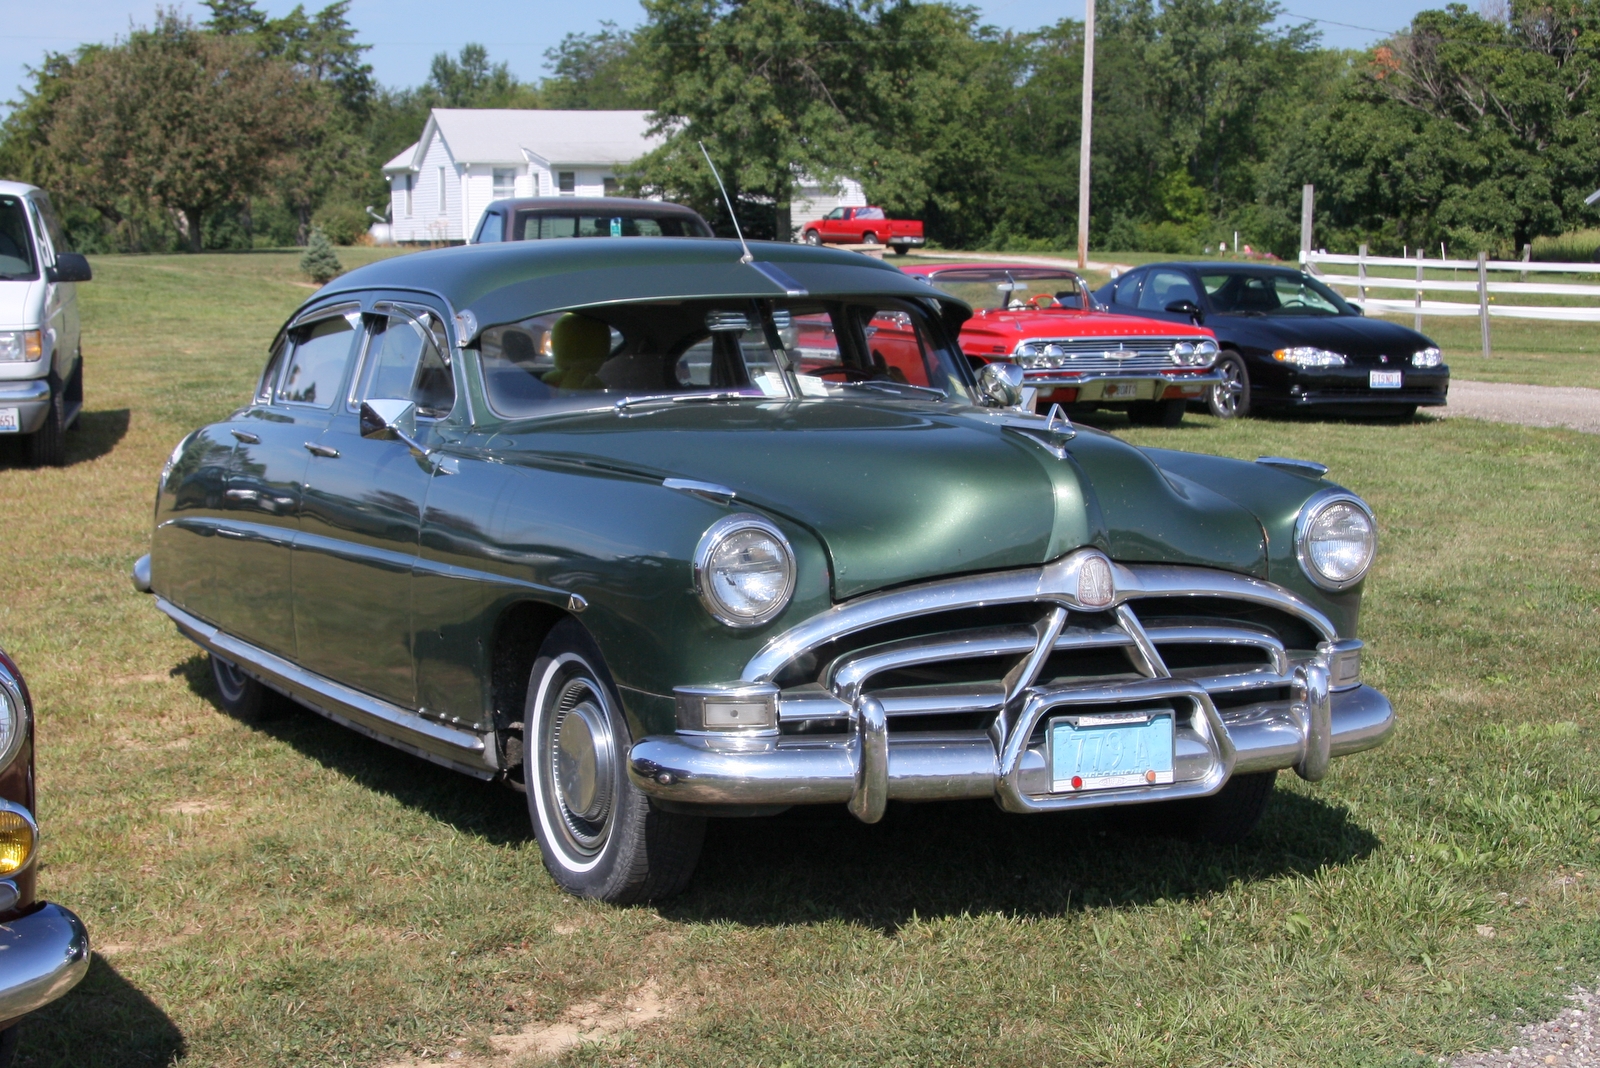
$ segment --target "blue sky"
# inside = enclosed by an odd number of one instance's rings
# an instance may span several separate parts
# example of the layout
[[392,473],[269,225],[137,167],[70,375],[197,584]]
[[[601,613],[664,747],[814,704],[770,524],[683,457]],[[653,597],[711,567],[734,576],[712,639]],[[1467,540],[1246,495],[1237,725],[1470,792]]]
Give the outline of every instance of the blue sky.
[[[426,77],[431,56],[444,49],[453,53],[472,40],[486,44],[494,61],[505,60],[522,80],[535,80],[545,73],[543,53],[569,32],[591,32],[606,18],[626,27],[639,22],[642,10],[636,0],[589,0],[585,3],[515,0],[455,0],[447,5],[423,0],[353,0],[350,17],[363,41],[374,46],[368,56],[381,83],[396,86],[416,85]],[[0,48],[0,101],[14,98],[30,64],[36,64],[46,50],[66,51],[84,42],[109,42],[135,24],[149,23],[155,8],[153,0],[68,0],[39,4],[13,0],[2,19],[7,44]],[[1419,9],[1444,6],[1444,0],[1347,0],[1334,4],[1295,0],[1284,5],[1295,17],[1319,19],[1325,44],[1340,47],[1362,47],[1405,24]],[[1040,4],[1035,0],[989,0],[976,4],[987,21],[1004,28],[1029,29],[1068,17],[1083,17],[1083,0]],[[260,6],[277,15],[292,9],[294,0],[268,0]],[[200,18],[207,10],[194,0],[173,5]],[[321,8],[323,0],[309,0],[308,9]]]

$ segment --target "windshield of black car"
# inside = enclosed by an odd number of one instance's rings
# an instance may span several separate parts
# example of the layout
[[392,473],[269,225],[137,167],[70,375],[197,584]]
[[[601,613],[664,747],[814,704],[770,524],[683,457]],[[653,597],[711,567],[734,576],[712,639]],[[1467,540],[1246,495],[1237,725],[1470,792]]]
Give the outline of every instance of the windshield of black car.
[[1322,283],[1303,273],[1285,271],[1265,273],[1230,272],[1202,273],[1200,277],[1214,311],[1223,314],[1258,314],[1268,316],[1331,316],[1356,314],[1341,297]]
[[21,197],[0,194],[0,280],[22,280],[35,278],[37,274],[33,249],[33,243],[25,206]]
[[1064,308],[1070,310],[1085,310],[1086,304],[1084,284],[1075,273],[1058,269],[1029,267],[983,268],[955,268],[938,271],[928,276],[934,286],[978,309]]
[[484,329],[476,342],[489,406],[501,417],[518,418],[646,399],[748,398],[757,400],[824,399],[863,394],[925,400],[940,394],[971,400],[963,363],[935,343],[932,325],[922,307],[905,301],[864,299],[847,301],[792,301],[708,300],[607,305],[542,315]]
[[634,212],[606,213],[555,213],[540,210],[517,213],[510,240],[528,240],[599,237],[706,237],[713,236],[695,218],[676,214],[657,214]]

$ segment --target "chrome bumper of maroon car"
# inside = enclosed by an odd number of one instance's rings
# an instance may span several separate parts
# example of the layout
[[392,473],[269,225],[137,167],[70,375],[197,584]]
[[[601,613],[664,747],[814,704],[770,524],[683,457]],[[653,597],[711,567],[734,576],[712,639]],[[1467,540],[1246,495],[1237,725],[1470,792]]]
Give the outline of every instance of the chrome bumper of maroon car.
[[35,911],[0,924],[0,1029],[64,995],[83,978],[90,964],[90,947],[86,928],[75,914],[57,905],[48,903]]

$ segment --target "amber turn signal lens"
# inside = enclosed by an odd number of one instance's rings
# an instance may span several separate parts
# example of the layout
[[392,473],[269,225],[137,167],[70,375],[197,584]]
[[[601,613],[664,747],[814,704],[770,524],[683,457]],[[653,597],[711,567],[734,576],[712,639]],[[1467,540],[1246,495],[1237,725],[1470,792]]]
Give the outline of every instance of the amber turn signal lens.
[[23,815],[15,811],[0,810],[0,877],[9,876],[25,867],[31,858],[35,845],[35,835],[32,825]]

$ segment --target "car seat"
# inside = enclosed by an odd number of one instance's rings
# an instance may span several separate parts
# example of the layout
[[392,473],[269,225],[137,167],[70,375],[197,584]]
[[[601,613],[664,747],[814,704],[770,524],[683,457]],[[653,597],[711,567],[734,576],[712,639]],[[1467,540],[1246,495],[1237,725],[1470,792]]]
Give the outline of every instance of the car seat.
[[600,321],[569,312],[556,321],[551,331],[551,346],[555,369],[542,376],[545,383],[566,390],[595,390],[604,388],[604,384],[596,372],[609,356],[611,344],[609,327]]

